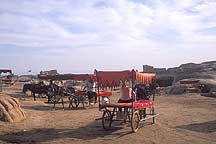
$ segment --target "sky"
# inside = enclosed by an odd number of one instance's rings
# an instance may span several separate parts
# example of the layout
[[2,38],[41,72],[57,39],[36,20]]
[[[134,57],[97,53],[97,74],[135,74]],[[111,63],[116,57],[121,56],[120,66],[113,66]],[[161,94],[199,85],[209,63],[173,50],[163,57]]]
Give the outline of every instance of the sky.
[[29,69],[34,75],[43,70],[57,69],[61,73],[93,73],[94,69],[101,70],[116,70],[137,69],[142,72],[142,65],[151,65],[157,67],[173,67],[178,66],[183,63],[198,63],[206,61],[216,60],[216,0],[59,0],[0,0],[0,68],[7,68],[12,69],[15,74],[29,74]]

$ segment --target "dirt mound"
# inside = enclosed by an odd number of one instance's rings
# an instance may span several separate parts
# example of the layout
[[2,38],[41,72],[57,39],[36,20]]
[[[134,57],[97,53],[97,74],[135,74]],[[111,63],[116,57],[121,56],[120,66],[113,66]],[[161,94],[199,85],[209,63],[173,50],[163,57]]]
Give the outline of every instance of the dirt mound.
[[16,122],[22,121],[26,117],[24,111],[21,109],[20,104],[16,99],[6,95],[0,95],[0,119],[1,121]]
[[183,64],[176,69],[175,77],[175,81],[178,81],[182,79],[189,79],[193,78],[198,79],[216,79],[215,75],[216,73],[216,61],[211,61],[213,62],[209,62],[198,64],[191,63],[185,64]]
[[209,61],[211,62],[206,62],[198,64],[194,63],[189,63],[183,64],[178,67],[168,68],[169,69],[161,68],[155,68],[151,66],[145,65],[143,67],[143,71],[146,72],[152,72],[157,74],[157,83],[158,83],[160,87],[166,87],[176,83],[181,80],[188,79],[199,79],[204,80],[206,79],[211,80],[215,80],[216,82],[216,61]]
[[169,95],[177,95],[186,93],[186,87],[185,86],[177,85],[178,84],[171,86],[165,88],[165,93]]
[[215,97],[216,99],[216,92],[209,92],[207,93],[201,93],[202,96],[213,97]]

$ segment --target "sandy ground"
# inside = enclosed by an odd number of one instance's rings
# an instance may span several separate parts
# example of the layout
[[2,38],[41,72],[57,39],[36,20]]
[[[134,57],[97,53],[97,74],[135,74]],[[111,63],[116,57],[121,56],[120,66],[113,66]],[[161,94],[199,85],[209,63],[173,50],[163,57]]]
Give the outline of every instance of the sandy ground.
[[[17,84],[2,92],[17,98],[18,98],[27,115],[27,119],[18,123],[12,123],[0,122],[0,143],[50,143],[54,144],[65,143],[95,143],[93,144],[102,143],[106,144],[126,143],[164,144],[212,144],[216,144],[216,98],[204,97],[197,94],[191,94],[174,96],[160,96],[156,97],[156,111],[159,115],[155,124],[151,124],[151,120],[147,120],[146,122],[142,123],[140,128],[137,133],[132,133],[129,124],[124,124],[114,123],[114,125],[110,131],[104,131],[100,120],[95,120],[102,117],[102,112],[98,111],[98,105],[88,109],[68,110],[68,103],[65,104],[66,108],[67,109],[63,110],[61,104],[57,104],[56,111],[52,110],[53,105],[44,103],[47,100],[44,98],[40,98],[35,101],[34,102],[32,97],[24,95],[21,91],[21,84]],[[114,100],[118,99],[117,93],[112,96]]]

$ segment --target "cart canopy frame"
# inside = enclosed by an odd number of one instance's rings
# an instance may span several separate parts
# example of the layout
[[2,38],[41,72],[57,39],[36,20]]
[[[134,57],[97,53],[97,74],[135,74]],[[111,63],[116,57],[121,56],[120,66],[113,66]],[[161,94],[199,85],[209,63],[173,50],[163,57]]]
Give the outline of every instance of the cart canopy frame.
[[[147,85],[148,84],[156,85],[156,74],[154,73],[141,73],[137,71],[133,70],[115,71],[99,71],[95,70],[96,78],[97,78],[98,88],[98,94],[100,89],[100,88],[109,87],[116,87],[121,85],[121,83],[123,83],[127,81],[131,81],[132,83],[132,87],[133,89],[134,85],[138,83]],[[134,94],[132,92],[132,98],[134,102],[136,101],[135,98]],[[101,106],[100,100],[100,96],[99,98],[99,110]],[[154,99],[154,93],[153,95],[153,101]]]

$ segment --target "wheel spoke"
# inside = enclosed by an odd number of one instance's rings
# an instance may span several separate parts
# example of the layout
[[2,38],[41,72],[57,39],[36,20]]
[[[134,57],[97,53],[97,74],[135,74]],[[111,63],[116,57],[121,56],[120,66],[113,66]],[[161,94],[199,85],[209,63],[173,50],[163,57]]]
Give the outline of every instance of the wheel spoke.
[[105,130],[109,130],[111,126],[112,121],[111,116],[111,112],[109,110],[105,110],[103,113],[102,122],[103,127]]

